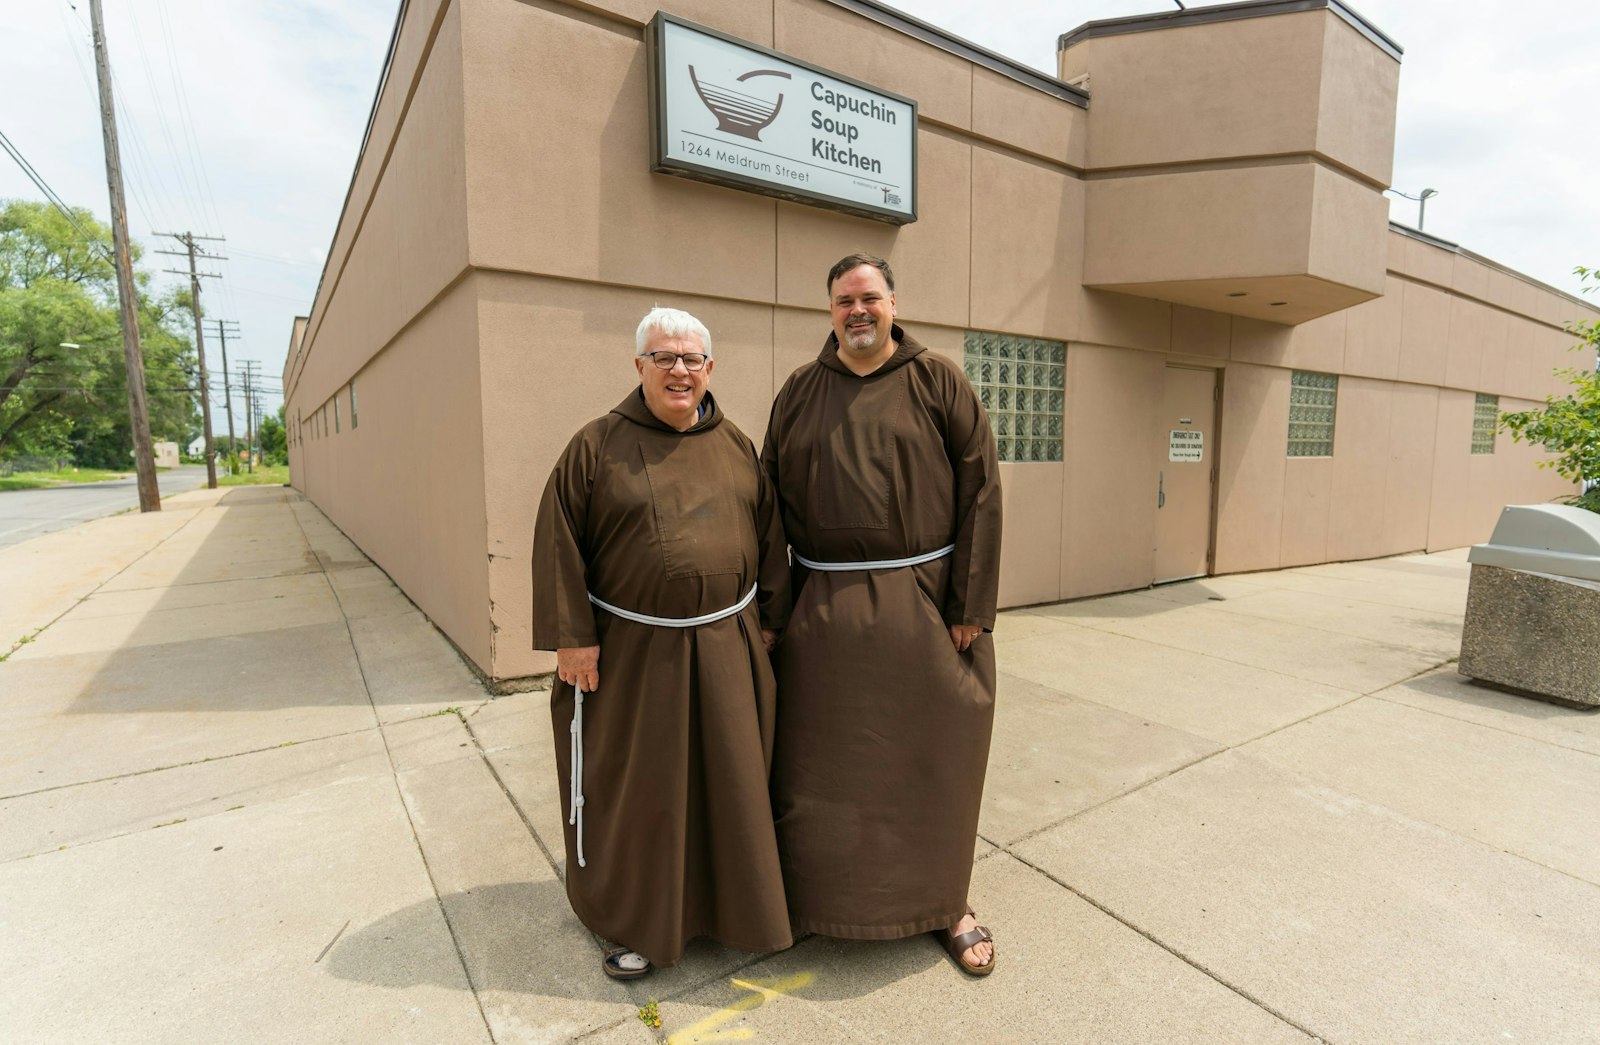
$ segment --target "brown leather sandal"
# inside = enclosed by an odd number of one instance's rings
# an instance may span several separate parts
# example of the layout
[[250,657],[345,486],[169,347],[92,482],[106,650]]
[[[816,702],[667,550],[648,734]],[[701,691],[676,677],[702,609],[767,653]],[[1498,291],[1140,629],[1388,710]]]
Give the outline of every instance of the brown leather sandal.
[[[961,970],[971,976],[977,977],[986,976],[993,972],[997,963],[998,949],[993,946],[993,937],[986,927],[979,925],[973,929],[958,935],[954,934],[951,928],[936,930],[932,933],[945,949],[950,957]],[[987,942],[991,944],[991,958],[986,964],[979,966],[969,964],[963,957],[964,952],[980,942]],[[975,912],[969,907],[967,913],[975,917]]]
[[[643,977],[654,971],[654,965],[640,955],[625,947],[619,947],[603,952],[602,967],[606,975],[614,979],[625,980]],[[642,967],[635,967],[635,962],[627,960],[634,959],[645,962]]]

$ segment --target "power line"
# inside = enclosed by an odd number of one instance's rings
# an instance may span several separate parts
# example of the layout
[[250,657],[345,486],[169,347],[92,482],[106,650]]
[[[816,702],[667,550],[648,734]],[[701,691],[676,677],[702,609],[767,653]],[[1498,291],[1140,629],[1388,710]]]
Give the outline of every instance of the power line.
[[318,268],[321,266],[314,262],[298,260],[276,255],[246,250],[234,247],[232,252],[245,258],[292,266],[308,268]]
[[[142,210],[146,220],[153,223],[157,220],[158,212],[141,190],[141,182],[148,181],[152,190],[166,198],[166,208],[172,209],[171,198],[160,176],[159,165],[154,163],[126,99],[133,96],[107,56],[107,66],[116,94],[115,105],[130,144],[129,165],[137,170],[138,177],[126,179],[129,190]],[[64,0],[76,18],[92,51],[92,32],[71,0]],[[134,39],[143,54],[143,43],[135,15],[133,19],[135,27]],[[69,24],[62,22],[71,40],[72,31]],[[74,47],[73,58],[81,64],[81,60]],[[158,103],[156,110],[159,118],[161,108]],[[129,7],[131,16],[134,9]]]
[[186,88],[179,70],[175,42],[165,4],[157,4],[157,14],[166,48],[170,76],[175,86],[180,129],[185,135],[188,146],[187,157],[192,170],[197,170],[195,181],[199,201],[203,210],[210,210],[210,222],[219,229],[223,225],[214,203],[214,196],[193,124],[193,119]]
[[[154,108],[157,124],[167,144],[169,155],[176,158],[178,151],[165,115],[166,107],[161,98],[157,81],[144,40],[144,31],[138,19],[138,4],[128,5],[128,13],[134,27],[134,35],[141,63],[144,68],[147,86],[155,103]],[[189,188],[183,184],[182,168],[176,171],[183,202],[189,204]],[[196,224],[196,215],[191,207],[186,205],[184,217],[187,224]],[[162,189],[170,208],[172,199],[163,182]]]
[[43,179],[5,134],[0,131],[0,145],[17,163],[23,171],[45,195],[48,201],[60,212],[88,246],[98,251],[104,260],[114,263],[114,257],[102,242],[90,235],[79,222],[72,210]]

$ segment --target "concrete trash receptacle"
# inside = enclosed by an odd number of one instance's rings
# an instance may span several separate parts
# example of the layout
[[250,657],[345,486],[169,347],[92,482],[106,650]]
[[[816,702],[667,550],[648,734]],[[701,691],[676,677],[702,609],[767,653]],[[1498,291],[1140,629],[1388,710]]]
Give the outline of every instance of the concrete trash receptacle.
[[1462,675],[1538,697],[1585,706],[1600,706],[1600,514],[1567,505],[1506,506],[1489,542],[1470,549],[1471,573],[1459,668]]

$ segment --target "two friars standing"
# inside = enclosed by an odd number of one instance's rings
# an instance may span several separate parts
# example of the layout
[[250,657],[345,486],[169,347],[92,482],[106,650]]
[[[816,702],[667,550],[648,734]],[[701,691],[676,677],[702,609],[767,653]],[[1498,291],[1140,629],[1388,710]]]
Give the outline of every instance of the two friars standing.
[[762,452],[722,414],[708,388],[714,365],[710,332],[687,312],[655,308],[637,328],[634,364],[641,383],[607,414],[582,427],[559,458],[542,497],[534,537],[534,648],[557,651],[551,719],[564,797],[567,896],[583,924],[617,945],[602,952],[603,971],[627,979],[679,961],[689,940],[704,935],[737,949],[763,953],[789,947],[795,931],[883,941],[931,931],[964,972],[986,976],[997,964],[992,939],[966,903],[996,692],[992,632],[997,600],[1001,507],[996,449],[987,418],[963,374],[895,325],[894,277],[886,261],[859,253],[840,260],[827,275],[832,330],[816,359],[793,372],[775,399]]

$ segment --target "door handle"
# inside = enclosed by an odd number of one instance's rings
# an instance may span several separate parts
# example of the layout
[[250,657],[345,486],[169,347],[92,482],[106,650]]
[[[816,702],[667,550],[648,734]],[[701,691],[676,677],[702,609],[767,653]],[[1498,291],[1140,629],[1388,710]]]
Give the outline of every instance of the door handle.
[[1165,499],[1164,488],[1164,469],[1158,473],[1158,509],[1164,508]]

